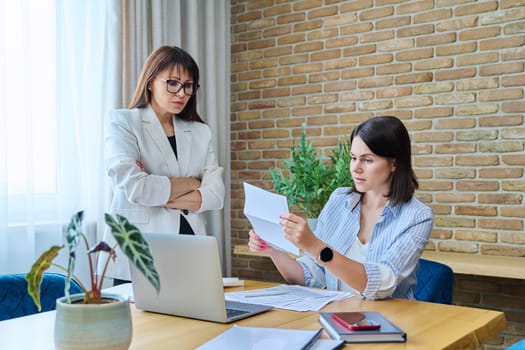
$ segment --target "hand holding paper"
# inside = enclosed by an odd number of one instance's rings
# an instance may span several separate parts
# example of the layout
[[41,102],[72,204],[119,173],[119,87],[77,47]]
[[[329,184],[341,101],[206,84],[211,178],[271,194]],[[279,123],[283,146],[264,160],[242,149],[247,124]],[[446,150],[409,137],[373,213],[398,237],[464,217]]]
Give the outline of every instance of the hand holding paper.
[[286,196],[273,193],[244,182],[245,200],[244,213],[250,222],[257,235],[276,248],[289,252],[296,255],[300,255],[300,250],[292,243],[285,238],[283,230],[280,224],[280,215],[289,212]]

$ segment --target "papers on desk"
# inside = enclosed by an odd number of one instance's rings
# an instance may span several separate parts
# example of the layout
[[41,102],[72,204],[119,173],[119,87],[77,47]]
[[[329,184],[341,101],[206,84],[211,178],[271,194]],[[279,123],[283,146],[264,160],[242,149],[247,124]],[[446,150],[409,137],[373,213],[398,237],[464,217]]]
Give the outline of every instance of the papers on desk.
[[300,254],[299,248],[285,238],[284,233],[280,224],[280,215],[289,212],[287,200],[285,196],[273,193],[244,182],[245,201],[244,210],[244,214],[248,219],[254,230],[261,238],[276,248],[289,252],[296,255]]
[[352,296],[352,293],[348,292],[334,291],[322,289],[303,287],[304,286],[282,284],[278,286],[267,288],[246,291],[230,292],[225,293],[225,300],[246,302],[263,305],[267,305],[276,308],[298,311],[317,311],[332,301],[343,299]]
[[247,349],[256,350],[266,350],[271,349],[276,350],[280,349],[293,350],[307,349],[326,350],[331,350],[339,348],[345,342],[323,339],[319,339],[322,329],[316,330],[304,330],[256,327],[248,327],[235,325],[196,349],[198,350],[221,350],[225,349],[232,350],[243,350]]
[[226,287],[244,286],[244,280],[240,280],[238,277],[224,277],[222,278],[223,282],[223,286]]

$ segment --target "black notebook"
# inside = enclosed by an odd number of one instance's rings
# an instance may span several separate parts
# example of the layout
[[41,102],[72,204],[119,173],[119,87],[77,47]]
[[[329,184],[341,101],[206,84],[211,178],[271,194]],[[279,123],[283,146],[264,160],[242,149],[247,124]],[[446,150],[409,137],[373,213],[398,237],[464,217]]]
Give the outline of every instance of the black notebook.
[[320,312],[320,322],[323,327],[332,338],[338,340],[343,340],[348,343],[390,342],[406,342],[407,336],[405,332],[400,329],[378,312],[369,311],[361,313],[364,314],[364,320],[371,324],[377,324],[381,326],[377,329],[371,330],[352,330],[338,321],[332,316],[335,314],[343,317],[348,312]]

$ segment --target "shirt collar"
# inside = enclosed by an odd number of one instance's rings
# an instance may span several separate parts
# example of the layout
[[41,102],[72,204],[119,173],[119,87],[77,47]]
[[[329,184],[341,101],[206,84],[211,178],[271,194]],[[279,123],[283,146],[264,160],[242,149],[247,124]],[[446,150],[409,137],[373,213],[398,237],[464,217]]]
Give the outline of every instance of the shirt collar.
[[[348,200],[346,204],[346,206],[349,210],[353,212],[356,209],[362,198],[362,194],[355,191],[355,195],[351,196]],[[396,215],[399,211],[400,209],[400,205],[392,206],[391,207],[391,202],[389,198],[381,214],[381,216],[382,216],[386,215],[389,211],[392,215]]]
[[362,194],[357,192],[354,192],[354,195],[350,196],[346,204],[346,206],[350,211],[354,211],[361,200]]

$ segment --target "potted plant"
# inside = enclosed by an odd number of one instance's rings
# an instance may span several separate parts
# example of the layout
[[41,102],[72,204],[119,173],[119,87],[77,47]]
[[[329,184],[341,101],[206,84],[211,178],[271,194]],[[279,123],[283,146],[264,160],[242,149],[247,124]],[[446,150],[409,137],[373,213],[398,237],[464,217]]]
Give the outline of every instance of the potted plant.
[[[67,269],[52,262],[64,246],[53,246],[43,253],[32,266],[31,271],[25,276],[28,283],[28,292],[40,311],[40,286],[44,272],[51,266],[55,266],[67,272],[65,280],[65,296],[57,300],[55,327],[55,345],[57,349],[127,349],[131,343],[132,327],[128,298],[117,294],[112,294],[101,292],[107,266],[116,255],[115,250],[116,246],[110,247],[106,242],[102,241],[91,247],[82,229],[83,210],[73,215],[66,231],[66,241],[69,254]],[[160,282],[149,247],[138,228],[133,225],[125,218],[119,215],[113,216],[105,213],[105,220],[118,244],[131,263],[148,279],[158,292],[160,288]],[[77,247],[83,242],[86,248],[90,273],[90,287],[86,287],[73,273],[75,266]],[[107,254],[102,274],[97,276],[95,264],[99,254]],[[83,293],[70,295],[69,287],[72,278],[82,287]]]
[[306,213],[307,217],[311,219],[316,219],[333,191],[339,187],[349,187],[353,185],[353,181],[351,177],[349,168],[350,160],[350,144],[338,140],[337,146],[332,150],[327,161],[320,152],[315,149],[311,143],[306,141],[306,128],[303,123],[301,137],[297,146],[293,145],[290,149],[291,158],[283,161],[284,169],[273,168],[269,170],[276,191],[286,196],[290,204],[296,206]]

